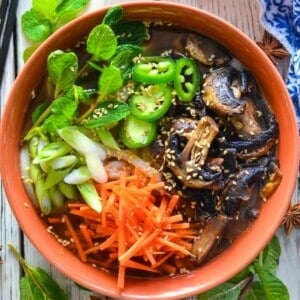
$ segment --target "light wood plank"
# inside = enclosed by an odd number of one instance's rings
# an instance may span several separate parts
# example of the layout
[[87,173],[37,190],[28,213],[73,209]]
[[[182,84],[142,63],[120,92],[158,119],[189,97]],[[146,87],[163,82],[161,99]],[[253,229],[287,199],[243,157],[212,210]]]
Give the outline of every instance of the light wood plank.
[[[249,0],[176,0],[172,2],[183,3],[209,11],[223,18],[239,28],[254,40],[261,40],[263,29],[259,22],[260,8],[257,1]],[[288,239],[281,229],[277,232],[281,242],[282,250],[282,255],[280,261],[279,275],[288,287],[291,294],[291,300],[299,300],[300,290],[300,279],[296,275],[300,267],[299,253],[300,235],[299,231],[294,231]],[[80,290],[75,284],[49,265],[44,258],[40,255],[26,238],[24,240],[24,251],[26,260],[30,263],[42,267],[50,272],[55,280],[59,282],[62,287],[68,294],[71,299],[89,300],[90,293]],[[15,299],[19,299],[18,286],[19,274],[19,265],[9,252],[5,246],[0,255],[4,260],[4,265],[0,267],[0,278],[1,282],[0,295],[0,300]],[[17,224],[5,199],[4,193],[1,188],[0,244],[13,243],[17,248],[21,249],[20,234]],[[19,21],[17,26],[18,34],[17,46],[18,50],[18,67],[19,69],[23,66],[22,53],[28,43],[21,31]],[[7,69],[9,73],[1,87],[1,107],[13,80],[13,70],[12,65]],[[99,8],[104,5],[108,5],[125,2],[127,0],[91,0],[89,6],[88,10],[93,10]],[[18,22],[22,13],[30,7],[32,1],[19,1],[18,18]],[[7,61],[8,65],[13,64],[13,55],[11,50]],[[298,201],[295,196],[294,201]]]
[[[12,213],[2,185],[1,183],[0,194],[1,199],[0,206],[0,245],[2,245],[2,249],[0,252],[0,256],[2,257],[3,263],[0,267],[0,300],[15,299],[19,299],[19,291],[18,287],[20,275],[20,267],[18,262],[8,248],[8,244],[12,244],[18,249],[20,249],[21,243],[21,233],[17,223]],[[6,99],[12,83],[15,77],[15,67],[14,60],[13,43],[11,41],[7,58],[5,71],[0,89],[1,105],[1,116],[4,101]]]

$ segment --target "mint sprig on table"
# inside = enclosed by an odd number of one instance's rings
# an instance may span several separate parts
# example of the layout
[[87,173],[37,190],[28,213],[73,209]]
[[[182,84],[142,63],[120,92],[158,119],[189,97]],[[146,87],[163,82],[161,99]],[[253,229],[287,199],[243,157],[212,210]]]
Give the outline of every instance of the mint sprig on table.
[[67,23],[78,16],[78,15],[87,5],[89,1],[87,0],[61,0],[63,1],[55,0],[32,0],[32,5],[31,9],[27,11],[22,15],[21,19],[21,23],[22,29],[25,35],[32,43],[28,48],[24,50],[23,57],[24,61],[26,61],[42,42],[47,39],[50,35],[63,25]]
[[59,300],[67,300],[68,296],[67,295],[46,271],[39,267],[32,266],[28,264],[16,249],[12,245],[8,245],[10,250],[12,251],[20,263],[24,271],[24,276],[20,280],[20,300],[40,300],[42,299],[53,300],[61,299]]
[[198,296],[198,300],[237,300],[241,299],[246,300],[272,300],[276,299],[287,300],[289,299],[289,293],[286,286],[284,284],[276,275],[279,259],[281,252],[280,244],[278,239],[275,235],[266,247],[252,263],[230,280],[219,286],[205,293]]

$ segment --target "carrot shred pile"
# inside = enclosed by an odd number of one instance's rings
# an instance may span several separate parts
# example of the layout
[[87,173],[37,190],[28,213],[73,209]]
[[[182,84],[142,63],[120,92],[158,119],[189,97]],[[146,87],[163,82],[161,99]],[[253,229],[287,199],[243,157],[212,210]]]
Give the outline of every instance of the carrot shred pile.
[[[103,209],[101,213],[96,212],[84,203],[68,203],[70,218],[66,214],[63,218],[66,224],[67,230],[72,238],[79,257],[83,262],[87,261],[109,269],[114,265],[118,273],[117,286],[120,290],[124,289],[126,273],[126,269],[136,269],[145,272],[175,274],[178,270],[178,266],[171,261],[191,255],[190,251],[195,235],[188,222],[184,222],[181,214],[176,213],[175,209],[179,199],[178,195],[168,195],[164,189],[164,182],[160,181],[155,175],[148,175],[136,167],[132,176],[122,172],[119,179],[102,184],[95,184],[102,201]],[[72,225],[70,221],[71,216],[81,217],[79,225]],[[102,253],[101,262],[96,259],[98,253]]]

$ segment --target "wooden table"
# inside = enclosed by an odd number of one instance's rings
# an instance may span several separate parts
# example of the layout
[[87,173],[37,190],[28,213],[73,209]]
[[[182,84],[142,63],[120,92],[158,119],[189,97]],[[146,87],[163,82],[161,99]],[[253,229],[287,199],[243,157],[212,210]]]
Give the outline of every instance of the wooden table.
[[[55,280],[59,282],[61,286],[68,294],[71,299],[78,300],[90,299],[91,293],[81,290],[71,281],[50,266],[43,257],[39,254],[22,233],[12,213],[6,198],[3,188],[1,186],[0,217],[0,243],[3,247],[0,253],[3,262],[0,266],[0,300],[15,300],[19,299],[19,281],[22,274],[19,264],[8,248],[6,244],[12,244],[21,251],[25,258],[30,264],[42,267],[50,272]],[[255,41],[259,41],[262,39],[263,29],[259,21],[260,11],[260,7],[257,1],[253,0],[174,0],[173,2],[183,3],[209,11],[223,18],[238,27]],[[292,300],[300,300],[300,278],[299,274],[300,266],[300,231],[294,230],[289,237],[286,236],[281,227],[277,233],[281,243],[282,253],[280,260],[278,275],[288,287],[290,294]],[[22,68],[22,52],[26,46],[26,42],[20,28],[20,17],[25,10],[29,9],[32,1],[28,0],[21,0],[19,4],[17,15],[16,29],[10,43],[10,50],[7,58],[4,77],[1,87],[1,111],[7,95],[17,73]],[[104,5],[119,3],[125,1],[103,0],[91,0],[87,11],[96,9]],[[298,194],[296,189],[292,202],[298,202]]]

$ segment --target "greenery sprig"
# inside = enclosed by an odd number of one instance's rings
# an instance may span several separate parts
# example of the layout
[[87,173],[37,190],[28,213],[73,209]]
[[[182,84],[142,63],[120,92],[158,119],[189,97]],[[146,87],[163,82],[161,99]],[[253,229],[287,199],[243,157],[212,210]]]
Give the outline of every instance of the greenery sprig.
[[24,61],[26,61],[42,42],[47,39],[50,35],[63,25],[67,23],[76,17],[87,5],[89,1],[87,0],[42,0],[44,1],[36,0],[32,0],[32,5],[31,9],[27,11],[22,15],[21,19],[21,23],[22,29],[26,37],[31,41],[31,45],[24,51],[23,56]]

